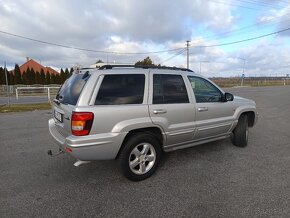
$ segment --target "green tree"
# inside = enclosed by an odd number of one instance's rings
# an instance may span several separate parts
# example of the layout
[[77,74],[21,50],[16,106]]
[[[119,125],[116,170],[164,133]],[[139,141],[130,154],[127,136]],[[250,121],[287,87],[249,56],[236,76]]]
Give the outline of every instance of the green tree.
[[8,71],[6,68],[7,72],[8,82],[9,85],[14,85],[15,83],[15,78],[13,73]]
[[37,71],[36,70],[35,77],[35,83],[38,84],[42,84],[41,81],[40,73]]
[[70,68],[69,76],[71,76],[73,73],[73,68]]
[[67,67],[65,70],[65,80],[67,80],[69,78],[70,74],[69,70],[68,69]]
[[45,80],[45,74],[43,69],[41,69],[40,76],[40,84],[44,84],[43,85],[46,83]]
[[136,66],[157,66],[155,65],[154,65],[152,59],[151,61],[150,57],[146,57],[144,60],[136,62],[135,65]]
[[60,74],[55,74],[55,79],[56,83],[54,84],[61,84],[61,81]]
[[50,84],[57,84],[56,77],[54,73],[51,74]]
[[97,62],[96,60],[96,64],[100,63],[104,63],[100,58]]
[[51,83],[50,79],[51,81],[51,76],[49,72],[47,71],[46,75],[45,76],[45,84],[49,85]]
[[15,80],[15,84],[22,84],[21,72],[18,64],[15,64],[14,72]]
[[36,75],[34,70],[32,67],[30,74],[30,84],[32,85],[36,83],[36,77],[35,79]]
[[3,68],[1,66],[0,69],[0,85],[5,85],[6,84],[5,73]]
[[30,70],[29,66],[28,68],[27,66],[26,72],[25,70],[22,75],[23,84],[28,85],[29,85]]
[[59,82],[64,83],[65,79],[65,73],[62,68],[60,71],[60,79],[61,81]]

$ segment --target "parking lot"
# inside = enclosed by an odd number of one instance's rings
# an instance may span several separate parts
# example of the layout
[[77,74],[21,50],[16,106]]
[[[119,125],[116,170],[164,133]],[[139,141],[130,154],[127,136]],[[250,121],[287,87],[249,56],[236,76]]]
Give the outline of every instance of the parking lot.
[[289,217],[290,209],[290,87],[286,86],[280,87],[260,87],[228,89],[231,93],[255,100],[260,115],[258,123],[250,132],[248,148],[240,148],[233,146],[228,139],[166,154],[157,172],[150,178],[141,182],[132,182],[123,177],[117,170],[117,161],[100,161],[77,167],[72,166],[75,160],[67,155],[62,155],[52,158],[47,155],[47,150],[56,147],[49,134],[47,122],[52,115],[50,111],[38,111],[18,113],[0,114],[0,217],[7,217],[179,217]]

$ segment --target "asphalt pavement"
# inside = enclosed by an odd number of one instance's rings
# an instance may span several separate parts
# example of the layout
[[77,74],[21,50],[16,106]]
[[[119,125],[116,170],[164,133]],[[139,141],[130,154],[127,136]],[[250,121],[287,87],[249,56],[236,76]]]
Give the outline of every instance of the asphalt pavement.
[[255,100],[260,115],[258,124],[250,130],[249,143],[246,148],[239,148],[232,145],[229,139],[177,151],[166,154],[160,167],[153,176],[143,182],[132,182],[123,177],[117,170],[117,161],[99,161],[78,167],[72,166],[75,160],[67,155],[62,155],[52,158],[46,155],[48,149],[57,148],[49,134],[47,121],[52,115],[50,111],[38,111],[18,113],[0,114],[0,217],[7,217],[289,217],[290,211],[290,94],[290,86],[284,87],[266,87],[227,89],[228,92]]

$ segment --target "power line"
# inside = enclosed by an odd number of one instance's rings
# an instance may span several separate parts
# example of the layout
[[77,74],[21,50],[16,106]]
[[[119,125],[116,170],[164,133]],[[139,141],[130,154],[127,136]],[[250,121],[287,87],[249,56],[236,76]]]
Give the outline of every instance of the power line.
[[180,55],[186,51],[186,48],[183,48],[183,49],[175,54],[164,60],[160,62],[160,66],[161,65],[166,62]]
[[290,26],[289,28],[284,29],[274,32],[267,34],[262,35],[255,37],[250,38],[236,41],[225,43],[218,44],[212,45],[207,45],[195,46],[191,45],[191,47],[199,48],[216,47],[229,45],[236,44],[240,43],[254,40],[266,37],[280,33],[290,30]]
[[[46,44],[65,48],[78,50],[91,52],[100,53],[112,54],[131,55],[137,55],[159,53],[166,53],[174,51],[178,51],[178,54],[171,57],[169,58],[171,59],[174,57],[179,55],[184,52],[184,48],[182,48],[170,49],[161,51],[143,52],[118,52],[112,51],[96,50],[83,48],[70,46],[66,45],[49,42],[31,38],[24,36],[19,35],[3,31],[0,30],[0,33],[28,40],[44,44]],[[266,34],[259,36],[241,40],[231,42],[212,45],[204,45],[196,46],[190,45],[190,47],[201,48],[212,47],[216,47],[230,45],[250,41],[257,39],[262,38],[280,33],[290,30],[290,28],[286,28],[278,31],[267,34]],[[167,60],[166,60],[162,62],[169,61]]]
[[[263,7],[272,8],[276,6],[277,6],[277,5],[267,2],[268,3],[260,1],[243,0],[237,0],[235,1],[247,4],[250,4]],[[281,2],[277,2],[275,3],[279,3]]]
[[290,13],[289,15],[285,14],[284,17],[289,19],[287,19],[279,20],[275,22],[272,21],[279,19],[276,16],[274,19],[274,17],[266,21],[260,21],[255,23],[251,25],[244,26],[240,28],[233,30],[223,32],[218,34],[208,35],[202,38],[205,39],[216,38],[218,36],[225,36],[231,33],[237,33],[246,34],[253,31],[246,31],[244,30],[256,28],[254,29],[256,32],[257,25],[263,26],[267,26],[272,25],[279,23],[289,22]]
[[170,49],[166,50],[157,51],[145,52],[119,52],[113,51],[97,50],[84,48],[71,46],[67,45],[50,42],[32,38],[21,35],[16,34],[3,31],[0,30],[0,33],[23,39],[31,41],[49,45],[65,48],[71,49],[84,51],[91,52],[100,53],[111,54],[130,55],[140,55],[149,54],[166,53],[183,49],[183,48]]

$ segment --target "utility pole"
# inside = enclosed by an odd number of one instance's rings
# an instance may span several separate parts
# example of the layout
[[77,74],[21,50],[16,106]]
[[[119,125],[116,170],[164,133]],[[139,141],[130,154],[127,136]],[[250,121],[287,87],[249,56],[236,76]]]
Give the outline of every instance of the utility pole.
[[187,69],[189,69],[189,49],[190,43],[189,45],[190,41],[188,40],[186,41],[187,53]]
[[247,59],[243,58],[238,57],[238,59],[243,60],[243,69],[241,79],[241,85],[242,87],[244,83],[245,71],[245,64],[246,60]]
[[4,70],[6,81],[7,92],[8,102],[8,106],[10,106],[10,100],[9,87],[8,78],[6,66],[6,61],[4,61]]

